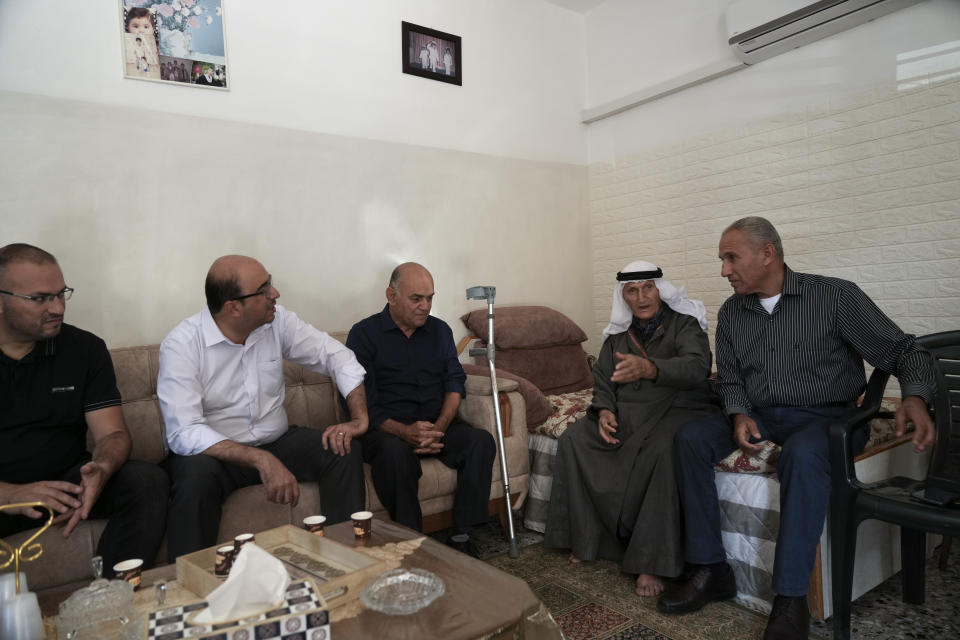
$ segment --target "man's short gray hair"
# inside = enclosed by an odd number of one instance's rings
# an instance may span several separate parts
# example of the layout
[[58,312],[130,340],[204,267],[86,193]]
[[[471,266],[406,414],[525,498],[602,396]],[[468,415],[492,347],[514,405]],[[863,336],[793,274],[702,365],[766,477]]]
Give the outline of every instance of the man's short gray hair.
[[749,216],[740,219],[729,225],[723,232],[725,234],[730,231],[734,230],[738,230],[748,237],[752,243],[759,248],[769,244],[774,246],[777,256],[782,260],[784,256],[783,248],[781,239],[777,231],[771,222],[765,218],[757,216]]
[[390,289],[398,290],[398,286],[401,273],[401,265],[395,268],[391,273],[390,279],[388,285]]

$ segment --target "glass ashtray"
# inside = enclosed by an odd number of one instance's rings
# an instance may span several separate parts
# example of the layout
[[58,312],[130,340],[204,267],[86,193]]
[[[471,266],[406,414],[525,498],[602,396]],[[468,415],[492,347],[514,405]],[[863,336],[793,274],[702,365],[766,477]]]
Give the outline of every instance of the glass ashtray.
[[391,615],[405,615],[414,613],[426,607],[445,592],[445,584],[440,577],[426,570],[401,568],[387,572],[377,577],[366,586],[360,595],[360,599],[367,608]]
[[143,614],[138,613],[135,607],[133,586],[128,582],[120,580],[108,580],[100,578],[95,580],[87,587],[77,590],[59,606],[58,640],[79,640],[94,639],[98,640],[135,639],[142,637],[144,627]]

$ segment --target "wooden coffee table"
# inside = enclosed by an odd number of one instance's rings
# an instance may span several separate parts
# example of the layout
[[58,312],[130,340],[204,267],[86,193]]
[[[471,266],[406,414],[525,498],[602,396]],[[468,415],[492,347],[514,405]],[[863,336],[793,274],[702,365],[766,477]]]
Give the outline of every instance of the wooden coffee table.
[[[393,616],[366,609],[358,599],[338,607],[336,600],[331,600],[331,634],[335,639],[388,638],[394,640],[434,638],[452,639],[493,638],[561,639],[560,632],[542,603],[524,581],[394,522],[374,519],[371,536],[364,540],[355,540],[351,523],[347,522],[325,527],[327,537],[354,548],[365,548],[377,556],[392,556],[394,565],[431,571],[443,579],[446,587],[444,595],[427,607],[412,615]],[[141,587],[137,594],[137,605],[147,610],[156,608],[153,584],[161,579],[168,582],[167,606],[198,598],[177,585],[175,565],[167,565],[144,573]],[[55,614],[54,594],[50,593],[41,598],[45,613]],[[66,599],[71,591],[60,594],[59,600]]]

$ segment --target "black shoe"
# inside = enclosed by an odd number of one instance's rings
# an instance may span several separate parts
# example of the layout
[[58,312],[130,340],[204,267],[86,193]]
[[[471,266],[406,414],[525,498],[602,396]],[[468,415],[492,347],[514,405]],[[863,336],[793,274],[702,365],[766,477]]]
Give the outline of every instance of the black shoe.
[[737,591],[733,572],[730,568],[724,576],[714,576],[709,566],[700,566],[695,569],[687,580],[678,584],[668,586],[658,600],[657,609],[664,613],[687,613],[698,611],[710,602],[724,600],[736,597]]
[[810,615],[806,596],[798,597],[788,597],[776,595],[766,629],[763,636],[763,640],[808,640]]
[[479,559],[479,554],[477,549],[473,542],[469,539],[462,541],[455,541],[451,537],[446,540],[446,545],[458,551]]

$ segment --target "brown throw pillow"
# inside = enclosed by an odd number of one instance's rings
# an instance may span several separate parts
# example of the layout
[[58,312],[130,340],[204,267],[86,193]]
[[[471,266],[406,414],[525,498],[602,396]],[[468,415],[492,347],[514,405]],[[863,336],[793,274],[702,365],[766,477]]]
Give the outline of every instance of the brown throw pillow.
[[[545,394],[559,394],[593,387],[593,376],[587,360],[587,355],[581,346],[578,344],[534,349],[497,349],[496,354],[497,369],[503,369],[527,379]],[[482,366],[487,366],[486,356],[475,357],[475,363]]]
[[[563,345],[577,345],[587,340],[587,336],[581,328],[566,316],[558,311],[542,306],[515,306],[495,308],[495,326],[494,330],[496,346],[501,349],[522,349],[539,348]],[[461,319],[470,331],[484,342],[488,340],[487,309],[480,309],[461,316]]]
[[[497,367],[496,372],[498,378],[516,380],[519,384],[519,390],[525,402],[527,430],[531,432],[543,423],[553,412],[553,408],[550,402],[538,388],[530,381],[520,376]],[[463,369],[469,375],[489,377],[489,369],[488,365],[483,366],[464,364]]]

